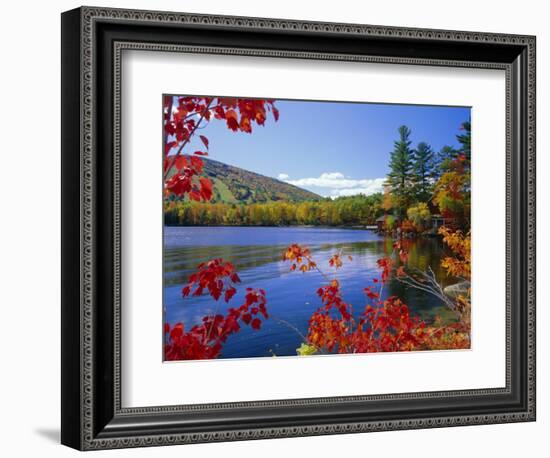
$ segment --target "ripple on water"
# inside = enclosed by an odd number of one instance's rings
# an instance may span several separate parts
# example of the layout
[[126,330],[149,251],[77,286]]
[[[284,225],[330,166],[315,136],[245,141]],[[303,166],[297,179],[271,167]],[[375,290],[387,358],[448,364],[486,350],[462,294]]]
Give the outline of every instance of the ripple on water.
[[[308,245],[317,264],[340,281],[345,300],[353,305],[355,313],[359,314],[365,304],[363,289],[367,286],[380,287],[372,281],[379,273],[376,261],[391,249],[392,242],[379,236],[372,231],[360,230],[321,228],[207,227],[166,227],[164,235],[165,244],[164,257],[164,296],[165,318],[169,323],[184,322],[187,329],[200,321],[207,314],[224,312],[228,306],[222,301],[218,303],[208,296],[181,298],[181,287],[200,262],[220,257],[230,261],[235,265],[242,281],[237,294],[231,301],[230,306],[242,304],[246,287],[266,289],[270,319],[264,321],[260,331],[253,331],[248,326],[230,337],[224,346],[222,357],[228,358],[270,356],[274,353],[280,356],[294,355],[307,331],[309,317],[321,305],[315,291],[327,280],[315,270],[305,273],[289,271],[289,264],[281,261],[282,252],[291,242]],[[413,311],[425,319],[432,319],[443,307],[435,297],[421,291],[406,289],[395,280],[390,280],[384,289],[384,295],[399,295]],[[412,244],[409,253],[409,267],[432,267],[443,283],[446,279],[439,266],[443,250],[439,239],[422,239]],[[339,251],[352,256],[352,261],[345,261],[344,266],[336,272],[328,267],[328,258]]]

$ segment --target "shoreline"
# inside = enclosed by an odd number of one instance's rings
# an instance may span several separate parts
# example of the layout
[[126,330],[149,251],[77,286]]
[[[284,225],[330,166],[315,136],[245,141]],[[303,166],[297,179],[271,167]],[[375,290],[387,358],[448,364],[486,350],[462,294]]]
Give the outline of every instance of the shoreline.
[[366,226],[339,226],[317,225],[248,225],[184,225],[164,224],[164,228],[193,227],[205,227],[212,228],[216,227],[223,228],[288,228],[310,228],[333,229],[363,230],[366,231],[377,232],[377,228],[373,225],[372,227]]

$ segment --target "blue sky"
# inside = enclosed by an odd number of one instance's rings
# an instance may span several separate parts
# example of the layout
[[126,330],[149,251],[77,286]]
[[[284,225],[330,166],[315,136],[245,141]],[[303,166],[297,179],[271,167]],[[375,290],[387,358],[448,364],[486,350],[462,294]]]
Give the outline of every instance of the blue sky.
[[[457,146],[456,136],[462,122],[469,120],[471,108],[455,107],[300,101],[278,100],[274,103],[281,113],[278,123],[269,115],[264,127],[253,124],[252,134],[230,131],[223,121],[213,120],[200,132],[210,140],[210,158],[291,183],[325,196],[351,195],[361,193],[369,194],[379,191],[387,173],[390,153],[398,136],[397,129],[404,124],[412,130],[411,138],[413,148],[420,140],[429,143],[436,152],[444,145]],[[201,147],[199,140],[195,139],[188,152]]]

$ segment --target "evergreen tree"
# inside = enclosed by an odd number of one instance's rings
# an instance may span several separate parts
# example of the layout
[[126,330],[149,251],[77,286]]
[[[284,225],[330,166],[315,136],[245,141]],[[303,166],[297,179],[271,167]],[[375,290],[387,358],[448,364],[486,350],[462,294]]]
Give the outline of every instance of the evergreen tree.
[[436,155],[435,157],[434,178],[436,182],[439,179],[443,173],[449,169],[449,167],[453,160],[457,158],[460,152],[455,148],[448,145],[444,145]]
[[439,168],[440,174],[434,188],[434,195],[432,200],[439,208],[439,212],[444,215],[455,218],[455,224],[463,228],[469,227],[470,211],[470,190],[471,184],[470,169],[471,147],[471,125],[468,121],[461,124],[461,130],[465,133],[455,136],[461,148],[455,150],[449,147],[443,152],[445,157]]
[[462,124],[461,128],[465,133],[457,135],[457,139],[461,146],[461,150],[465,155],[468,162],[470,161],[471,157],[471,124],[468,120]]
[[459,151],[455,149],[455,148],[451,146],[446,145],[441,148],[441,149],[438,154],[438,163],[442,163],[447,160],[451,160],[455,159],[458,155]]
[[399,216],[404,217],[412,196],[413,157],[413,150],[410,148],[411,142],[409,138],[411,133],[410,129],[406,126],[400,126],[398,130],[400,139],[394,142],[394,149],[391,153],[389,166],[390,171],[387,177],[387,182],[396,201]]
[[415,196],[418,202],[427,202],[429,199],[432,192],[435,170],[434,153],[430,145],[424,142],[420,142],[417,146],[413,153],[413,169],[415,174],[414,179]]
[[457,139],[461,146],[461,152],[465,155],[465,160],[463,163],[464,168],[464,172],[467,176],[467,179],[464,185],[465,192],[467,193],[469,200],[470,186],[470,179],[471,157],[471,124],[468,120],[462,124],[461,128],[465,133],[457,135]]

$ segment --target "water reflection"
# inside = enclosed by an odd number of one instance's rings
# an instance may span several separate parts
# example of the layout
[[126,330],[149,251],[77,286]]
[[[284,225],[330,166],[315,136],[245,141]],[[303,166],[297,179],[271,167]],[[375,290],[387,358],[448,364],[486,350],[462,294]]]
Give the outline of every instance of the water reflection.
[[[165,252],[164,256],[165,274],[164,303],[166,320],[170,322],[183,321],[188,327],[199,322],[204,315],[211,313],[222,313],[229,307],[206,296],[189,298],[181,298],[181,287],[200,262],[219,257],[231,261],[236,267],[242,281],[238,293],[232,301],[231,306],[242,303],[245,287],[263,288],[267,291],[268,305],[271,318],[265,321],[260,332],[245,328],[230,337],[223,350],[222,357],[234,357],[282,355],[294,355],[302,339],[300,334],[306,334],[309,317],[321,305],[315,290],[327,280],[318,272],[312,271],[306,273],[290,272],[288,263],[284,263],[281,258],[284,248],[292,243],[308,244],[315,260],[322,269],[340,281],[345,300],[353,305],[358,314],[366,305],[363,290],[366,286],[380,287],[372,281],[380,274],[376,261],[392,252],[394,241],[379,236],[370,231],[320,228],[275,228],[173,227],[165,229]],[[439,282],[445,285],[455,282],[440,268],[441,257],[448,254],[439,238],[429,238],[409,242],[407,267],[424,271],[430,266]],[[430,322],[436,315],[451,318],[441,301],[428,293],[407,287],[392,277],[384,287],[383,297],[394,295],[400,297],[416,313]],[[337,271],[328,267],[328,258],[340,250],[353,258]]]

